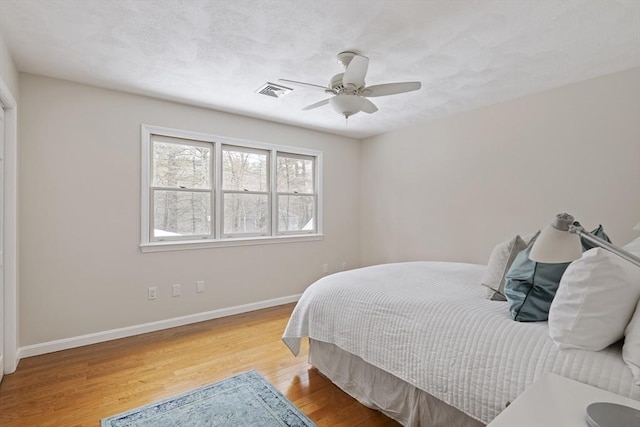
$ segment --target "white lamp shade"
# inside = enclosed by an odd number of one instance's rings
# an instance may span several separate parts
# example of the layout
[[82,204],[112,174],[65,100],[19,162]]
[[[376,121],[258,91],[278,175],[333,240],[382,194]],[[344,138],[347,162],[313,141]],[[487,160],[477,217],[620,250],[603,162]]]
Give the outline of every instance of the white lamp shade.
[[329,102],[331,106],[335,111],[344,116],[348,117],[361,111],[364,101],[360,96],[345,94],[341,94],[331,98]]
[[536,240],[531,250],[529,258],[535,262],[548,263],[563,263],[573,261],[582,257],[582,247],[580,238],[577,234],[556,229],[551,225],[547,225],[542,231]]

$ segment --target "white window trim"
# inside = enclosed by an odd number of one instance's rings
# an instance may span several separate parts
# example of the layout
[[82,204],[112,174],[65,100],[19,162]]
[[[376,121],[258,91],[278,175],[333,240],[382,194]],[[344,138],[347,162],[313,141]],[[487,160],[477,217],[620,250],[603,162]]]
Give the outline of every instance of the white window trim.
[[[141,230],[140,247],[142,252],[153,252],[254,245],[316,241],[323,239],[323,204],[322,151],[246,140],[203,133],[143,124],[141,124]],[[316,232],[307,234],[287,234],[275,235],[277,216],[272,212],[271,236],[254,236],[227,238],[223,237],[217,239],[205,238],[197,238],[190,240],[173,240],[153,241],[150,237],[150,196],[151,134],[209,142],[213,144],[215,159],[221,154],[221,146],[225,144],[270,151],[271,157],[270,179],[274,180],[276,152],[314,156],[316,160]],[[215,236],[222,236],[221,224],[216,212],[211,212],[214,216]],[[219,206],[221,191],[214,186],[215,206]],[[215,181],[219,183],[221,171],[214,167]],[[272,209],[276,208],[277,203],[272,200]],[[276,192],[270,197],[278,197]]]

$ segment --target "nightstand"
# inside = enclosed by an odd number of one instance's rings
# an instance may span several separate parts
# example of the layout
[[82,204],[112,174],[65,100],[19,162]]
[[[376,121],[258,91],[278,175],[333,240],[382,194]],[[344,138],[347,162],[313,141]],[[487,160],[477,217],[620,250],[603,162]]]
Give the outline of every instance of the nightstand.
[[586,427],[587,423],[585,418],[587,405],[597,402],[610,402],[625,405],[640,410],[640,402],[622,396],[553,374],[545,374],[531,385],[509,406],[496,417],[487,427],[542,427]]

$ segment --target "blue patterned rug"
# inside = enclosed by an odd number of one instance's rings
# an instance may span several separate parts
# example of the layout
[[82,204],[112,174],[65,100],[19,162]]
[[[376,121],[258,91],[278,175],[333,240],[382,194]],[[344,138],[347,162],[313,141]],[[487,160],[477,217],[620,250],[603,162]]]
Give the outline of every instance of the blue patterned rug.
[[281,426],[296,427],[315,427],[314,423],[301,412],[283,395],[272,387],[270,383],[255,371],[250,371],[172,398],[104,419],[100,422],[102,427],[208,427],[220,426],[229,427],[246,427],[251,426],[262,427]]

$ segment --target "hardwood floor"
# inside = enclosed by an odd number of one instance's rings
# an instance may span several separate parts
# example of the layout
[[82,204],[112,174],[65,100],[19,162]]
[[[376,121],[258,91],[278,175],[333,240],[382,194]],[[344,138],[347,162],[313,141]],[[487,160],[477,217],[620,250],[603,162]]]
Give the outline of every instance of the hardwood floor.
[[272,308],[59,352],[23,359],[15,373],[5,376],[0,386],[0,426],[66,426],[99,426],[100,419],[179,394],[254,368],[266,378],[319,426],[399,426],[393,420],[360,404],[335,386],[307,363],[308,347],[304,345],[300,356],[294,358],[280,339],[294,304]]

